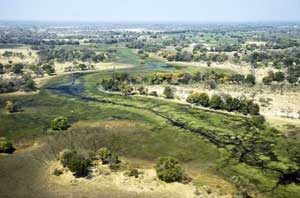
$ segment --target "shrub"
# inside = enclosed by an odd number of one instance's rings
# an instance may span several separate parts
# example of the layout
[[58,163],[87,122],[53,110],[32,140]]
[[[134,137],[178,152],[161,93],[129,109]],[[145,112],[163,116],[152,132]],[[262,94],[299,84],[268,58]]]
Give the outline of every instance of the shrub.
[[273,79],[269,76],[265,76],[265,78],[264,76],[262,80],[263,84],[268,85],[270,85],[272,83]]
[[194,104],[198,104],[199,102],[200,94],[201,93],[195,92],[191,94],[187,97],[186,101],[189,103]]
[[54,130],[66,130],[69,126],[67,120],[67,118],[63,117],[58,117],[54,119],[51,122],[51,128]]
[[72,159],[75,154],[76,156],[76,151],[67,149],[66,149],[62,151],[61,151],[59,155],[59,159],[62,165],[65,167],[69,164],[70,160]]
[[121,84],[119,88],[122,93],[126,96],[130,95],[132,93],[133,89],[133,88],[129,83],[125,82],[121,83]]
[[254,103],[252,102],[254,101],[248,101],[247,103],[248,113],[251,115],[259,115],[259,113],[260,109],[258,104]]
[[265,119],[265,117],[261,115],[256,115],[258,116],[253,116],[251,117],[251,121],[252,125],[256,127],[256,128],[263,129],[264,129],[265,125],[264,127]]
[[90,159],[87,158],[73,150],[65,150],[60,153],[60,160],[63,166],[67,167],[72,173],[73,171],[74,176],[78,177],[82,177],[87,176],[88,172],[88,168],[90,165]]
[[164,88],[164,92],[163,92],[166,98],[169,99],[173,99],[174,98],[174,94],[172,88],[168,86]]
[[137,89],[141,95],[145,95],[147,92],[147,91],[144,86],[141,86],[137,88]]
[[16,150],[11,142],[4,138],[3,138],[1,139],[0,140],[0,153],[6,153],[10,154],[14,152]]
[[97,151],[97,155],[100,160],[101,160],[103,164],[118,164],[120,161],[118,155],[115,153],[114,153],[108,149],[106,148],[101,148]]
[[199,93],[195,92],[195,93],[190,94],[187,99],[187,102],[190,103],[195,104],[199,104],[205,107],[208,107],[209,105],[209,96],[205,93]]
[[156,91],[152,91],[148,94],[151,96],[158,97],[158,95]]
[[210,103],[210,107],[214,109],[222,109],[224,107],[224,103],[222,99],[219,95],[213,95],[211,98]]
[[5,109],[6,109],[8,113],[14,113],[18,111],[18,108],[16,104],[12,101],[7,101],[5,105]]
[[248,74],[245,79],[244,81],[247,85],[248,84],[252,86],[256,84],[256,79],[254,75],[252,74]]
[[279,71],[280,72],[276,72],[274,75],[274,80],[278,82],[281,82],[285,80],[285,74],[283,72]]
[[184,178],[184,170],[179,164],[177,159],[170,157],[163,157],[159,159],[155,167],[158,178],[163,181],[168,182],[181,182]]
[[138,170],[134,168],[132,169],[131,169],[125,172],[125,174],[126,176],[138,178],[139,174]]

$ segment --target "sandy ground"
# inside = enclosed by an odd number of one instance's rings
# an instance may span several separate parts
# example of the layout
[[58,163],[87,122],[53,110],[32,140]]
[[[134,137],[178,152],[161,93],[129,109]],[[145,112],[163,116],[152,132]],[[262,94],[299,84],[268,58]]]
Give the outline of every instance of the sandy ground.
[[[37,51],[29,49],[31,48],[27,46],[23,46],[25,47],[14,48],[0,49],[0,63],[4,64],[8,64],[10,60],[11,61],[14,63],[20,63],[33,64],[38,62],[38,58]],[[13,57],[5,57],[1,55],[6,51],[10,51],[16,53],[21,53],[25,56],[22,60],[20,57],[11,56]],[[31,52],[31,56],[30,54]]]
[[[300,95],[300,91],[295,90],[293,91],[285,91],[282,93],[278,91],[274,91],[269,88],[270,87],[264,86],[261,88],[254,88],[244,87],[237,85],[219,85],[216,90],[212,90],[207,88],[202,84],[190,86],[173,86],[175,91],[175,98],[181,101],[185,101],[189,94],[193,92],[204,92],[210,95],[217,94],[222,95],[229,94],[234,97],[246,96],[247,98],[254,99],[254,101],[260,104],[261,110],[261,114],[267,117],[274,118],[283,118],[298,119],[294,121],[297,121],[300,117],[300,101],[299,99]],[[147,86],[149,92],[153,91],[157,91],[160,96],[163,96],[163,92],[164,86]],[[261,101],[263,100],[268,102]]]
[[[80,186],[85,191],[89,189],[93,189],[95,194],[99,188],[106,189],[114,189],[118,191],[125,192],[133,193],[139,196],[143,196],[150,197],[154,196],[178,198],[185,198],[208,197],[214,198],[221,197],[219,198],[232,197],[229,195],[221,195],[217,192],[211,192],[210,188],[206,186],[199,188],[195,186],[191,183],[190,184],[172,183],[166,183],[158,180],[154,169],[138,169],[140,174],[138,178],[130,177],[126,176],[124,171],[112,172],[107,166],[98,164],[97,166],[91,169],[90,179],[80,178],[76,178],[66,169],[63,174],[59,176],[51,175],[49,179],[50,183],[54,183],[58,184],[62,186],[67,186],[75,184],[79,187]],[[54,162],[49,168],[49,172],[53,172],[54,168],[61,168],[61,166],[58,162]]]

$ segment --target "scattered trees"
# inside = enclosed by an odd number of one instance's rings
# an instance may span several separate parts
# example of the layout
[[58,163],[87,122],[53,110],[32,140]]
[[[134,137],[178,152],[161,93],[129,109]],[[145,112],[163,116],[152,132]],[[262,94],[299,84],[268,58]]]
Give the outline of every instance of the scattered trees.
[[234,111],[242,113],[246,115],[248,114],[253,115],[259,115],[259,111],[260,111],[259,105],[255,103],[251,100],[244,99],[240,100],[229,95],[224,95],[226,96],[222,97],[218,95],[213,95],[210,100],[208,95],[205,93],[200,93],[194,92],[187,97],[186,101],[189,103],[199,105],[206,107],[211,107],[209,108],[216,109],[225,110],[230,112],[234,112]]

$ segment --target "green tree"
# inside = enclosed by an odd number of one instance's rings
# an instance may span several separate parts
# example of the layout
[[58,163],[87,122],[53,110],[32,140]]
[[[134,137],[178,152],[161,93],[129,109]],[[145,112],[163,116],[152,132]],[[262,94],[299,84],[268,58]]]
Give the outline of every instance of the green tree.
[[79,177],[83,177],[88,175],[88,167],[89,167],[91,162],[90,159],[81,154],[80,154],[73,150],[65,150],[60,153],[60,162],[61,162],[63,166],[67,167],[72,173],[73,171],[74,176]]
[[222,109],[224,107],[224,103],[222,99],[219,95],[213,95],[211,98],[210,103],[210,107],[214,109]]
[[126,96],[130,95],[132,93],[133,89],[133,88],[129,83],[125,82],[121,83],[121,84],[119,88],[122,93]]
[[274,80],[278,82],[281,82],[285,80],[285,74],[283,72],[279,71],[280,72],[276,72],[274,75]]
[[163,157],[159,159],[155,166],[156,172],[159,179],[166,182],[181,182],[184,178],[185,174],[184,170],[180,165],[177,159],[170,157]]
[[68,123],[67,118],[61,116],[59,117],[58,117],[52,120],[51,123],[51,128],[54,130],[65,130],[69,127]]

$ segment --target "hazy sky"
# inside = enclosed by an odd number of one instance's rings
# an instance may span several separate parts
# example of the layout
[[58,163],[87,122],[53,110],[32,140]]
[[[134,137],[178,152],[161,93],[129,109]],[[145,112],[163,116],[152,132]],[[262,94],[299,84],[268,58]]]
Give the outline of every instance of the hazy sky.
[[300,21],[300,0],[0,0],[0,20],[28,20],[51,21],[105,21],[109,22],[118,21],[179,21],[202,22],[262,21]]

